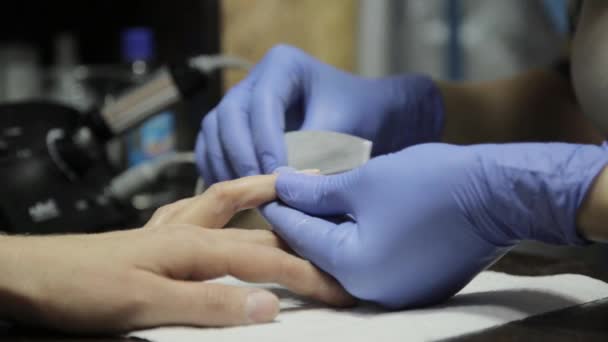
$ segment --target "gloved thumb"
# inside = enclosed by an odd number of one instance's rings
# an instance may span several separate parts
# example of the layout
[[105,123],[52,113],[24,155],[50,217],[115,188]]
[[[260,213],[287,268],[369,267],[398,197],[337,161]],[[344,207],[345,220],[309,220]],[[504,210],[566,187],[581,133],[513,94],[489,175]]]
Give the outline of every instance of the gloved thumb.
[[280,172],[275,186],[278,197],[286,204],[291,207],[312,215],[322,215],[320,216],[348,214],[351,208],[351,186],[358,174],[356,170],[342,174],[330,176],[322,176],[290,172]]
[[265,218],[271,223],[274,232],[278,234],[296,253],[304,258],[309,260],[318,267],[330,274],[335,275],[341,265],[335,258],[338,244],[345,242],[356,230],[355,223],[351,222],[345,222],[339,225],[321,218],[310,216],[295,209],[290,208],[275,202],[272,202],[264,206],[261,211]]

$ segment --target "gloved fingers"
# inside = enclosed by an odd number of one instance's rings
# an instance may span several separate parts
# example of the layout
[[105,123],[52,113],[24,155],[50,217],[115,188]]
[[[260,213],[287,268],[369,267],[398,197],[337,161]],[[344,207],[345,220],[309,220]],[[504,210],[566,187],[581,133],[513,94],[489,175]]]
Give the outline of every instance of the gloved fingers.
[[353,171],[342,174],[329,176],[310,175],[305,173],[285,172],[280,172],[276,184],[277,196],[287,205],[310,214],[323,216],[336,215],[352,214],[352,209],[351,196],[356,196],[352,190],[352,186],[358,176],[358,171]]
[[335,276],[338,271],[341,264],[337,257],[341,248],[341,244],[348,240],[349,236],[356,233],[355,223],[349,222],[338,225],[323,219],[310,216],[306,214],[275,202],[263,206],[261,211],[264,216],[271,224],[274,230],[296,253],[304,258],[309,260],[323,270]]
[[218,107],[218,115],[219,137],[225,152],[226,162],[230,164],[231,169],[235,171],[237,177],[243,177],[253,175],[260,174],[261,170],[255,152],[251,130],[249,123],[249,107],[252,79],[247,79],[229,91]]
[[199,173],[203,179],[206,184],[211,184],[213,179],[212,175],[210,171],[210,166],[208,160],[208,155],[204,136],[202,130],[198,133],[195,150],[195,154],[196,162]]
[[289,108],[304,98],[305,80],[309,71],[300,51],[290,47],[281,46],[273,48],[266,56],[263,63],[268,63],[271,67],[265,69],[259,76],[255,83],[251,101],[250,125],[257,157],[263,172],[268,173],[273,172],[276,168],[287,164],[286,148],[283,134],[285,129],[285,116]]
[[202,131],[204,136],[210,175],[210,181],[205,180],[207,185],[210,185],[214,183],[235,178],[235,176],[229,165],[227,164],[222,144],[219,138],[219,131],[217,115],[217,111],[214,111],[203,120]]

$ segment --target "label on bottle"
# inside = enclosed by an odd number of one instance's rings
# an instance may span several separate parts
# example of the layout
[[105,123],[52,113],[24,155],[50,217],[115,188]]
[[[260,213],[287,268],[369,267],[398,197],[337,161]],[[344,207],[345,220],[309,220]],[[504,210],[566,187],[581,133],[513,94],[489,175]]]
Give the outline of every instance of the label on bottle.
[[140,128],[129,134],[127,141],[127,145],[129,166],[131,167],[167,154],[175,152],[176,148],[175,125],[175,119],[172,111],[165,111],[145,121]]

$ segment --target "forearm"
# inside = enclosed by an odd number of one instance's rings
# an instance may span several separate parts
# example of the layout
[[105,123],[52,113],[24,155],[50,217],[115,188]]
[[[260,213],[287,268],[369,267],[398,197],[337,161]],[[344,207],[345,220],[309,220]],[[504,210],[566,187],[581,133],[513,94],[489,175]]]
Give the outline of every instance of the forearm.
[[437,82],[445,103],[445,121],[443,141],[458,144],[469,144],[493,142],[537,141],[554,141],[584,143],[600,143],[602,138],[581,113],[569,82],[556,72],[549,70],[536,70],[527,72],[510,79],[486,82],[457,83]]

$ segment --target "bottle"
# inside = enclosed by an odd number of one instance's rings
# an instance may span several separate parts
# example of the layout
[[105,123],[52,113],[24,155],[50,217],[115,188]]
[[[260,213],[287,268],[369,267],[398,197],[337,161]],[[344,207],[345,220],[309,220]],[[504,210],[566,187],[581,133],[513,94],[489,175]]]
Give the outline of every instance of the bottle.
[[[168,110],[156,115],[143,123],[133,131],[127,134],[126,141],[126,154],[128,167],[132,167],[147,161],[175,152],[176,148],[175,119],[172,111]],[[155,50],[154,35],[151,29],[144,27],[126,29],[122,34],[122,54],[123,60],[128,66],[134,83],[138,83],[145,79],[152,70]]]
[[69,106],[73,107],[84,113],[92,109],[98,102],[92,87],[89,87],[85,79],[81,78],[79,70],[84,70],[87,68],[80,63],[78,42],[74,34],[69,32],[62,32],[55,36],[53,41],[54,53],[54,65],[49,72],[52,83],[47,92],[46,97],[52,101]]

